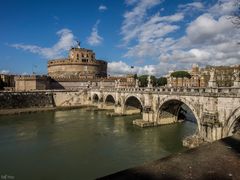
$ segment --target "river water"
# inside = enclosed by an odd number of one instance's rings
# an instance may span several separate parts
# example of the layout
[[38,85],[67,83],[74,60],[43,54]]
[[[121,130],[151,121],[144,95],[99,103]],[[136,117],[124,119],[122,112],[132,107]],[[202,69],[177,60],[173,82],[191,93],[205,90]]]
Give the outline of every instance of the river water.
[[59,179],[92,179],[113,173],[128,168],[143,164],[180,151],[184,150],[181,140],[186,136],[194,133],[196,129],[196,124],[189,122],[179,123],[175,124],[143,129],[132,125],[132,120],[139,118],[139,115],[116,117],[110,117],[106,115],[106,111],[98,111],[91,109],[77,109],[73,110],[45,112],[38,113],[7,116],[0,116],[0,174],[2,177],[7,176],[11,179],[36,180],[41,179],[48,180]]

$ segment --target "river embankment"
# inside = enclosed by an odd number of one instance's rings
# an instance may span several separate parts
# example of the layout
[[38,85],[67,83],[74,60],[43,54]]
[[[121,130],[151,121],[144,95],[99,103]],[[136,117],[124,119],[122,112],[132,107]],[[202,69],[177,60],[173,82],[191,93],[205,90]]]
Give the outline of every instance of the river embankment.
[[137,180],[145,179],[143,180],[149,179],[153,180],[158,179],[172,179],[176,180],[187,179],[194,179],[198,180],[207,179],[214,179],[235,180],[239,179],[240,175],[240,134],[238,133],[231,137],[229,137],[192,149],[184,151],[186,152],[171,155],[167,157],[158,160],[151,163],[145,164],[141,166],[125,170],[100,178],[98,179],[112,179],[116,180],[125,179],[139,179]]
[[29,92],[0,92],[0,115],[8,115],[26,113],[31,113],[44,111],[61,110],[65,110],[86,107],[90,106],[89,105],[85,103],[85,96],[81,94],[83,93],[81,92],[69,91],[33,91]]

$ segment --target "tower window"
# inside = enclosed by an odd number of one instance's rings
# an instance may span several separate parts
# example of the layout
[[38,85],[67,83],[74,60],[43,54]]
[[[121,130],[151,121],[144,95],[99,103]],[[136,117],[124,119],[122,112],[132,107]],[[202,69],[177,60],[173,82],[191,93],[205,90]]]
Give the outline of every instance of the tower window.
[[77,60],[79,60],[79,54],[77,54]]

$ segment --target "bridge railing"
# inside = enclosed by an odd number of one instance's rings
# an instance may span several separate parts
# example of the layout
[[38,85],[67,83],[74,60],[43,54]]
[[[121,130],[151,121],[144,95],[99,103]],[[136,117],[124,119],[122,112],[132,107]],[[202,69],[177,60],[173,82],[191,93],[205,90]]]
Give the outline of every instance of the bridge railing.
[[107,92],[134,92],[138,93],[145,92],[149,92],[163,94],[184,94],[188,95],[192,94],[197,95],[203,95],[203,94],[207,95],[207,94],[211,95],[215,94],[216,95],[225,95],[240,96],[240,88],[224,87],[213,88],[205,87],[207,88],[191,87],[163,87],[143,88],[141,87],[137,88],[133,87],[115,88],[100,88],[96,87],[91,89],[94,91],[95,90],[99,91],[100,90]]

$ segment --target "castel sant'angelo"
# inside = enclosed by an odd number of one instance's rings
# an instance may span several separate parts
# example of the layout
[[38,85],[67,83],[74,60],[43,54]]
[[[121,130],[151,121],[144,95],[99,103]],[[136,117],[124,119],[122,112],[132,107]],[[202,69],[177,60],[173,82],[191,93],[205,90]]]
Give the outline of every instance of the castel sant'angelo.
[[95,53],[91,50],[83,48],[80,47],[80,43],[78,43],[78,46],[70,49],[68,58],[52,60],[48,61],[48,74],[50,77],[59,79],[60,78],[79,79],[79,78],[83,79],[87,78],[91,79],[96,78],[106,78],[107,76],[107,62],[103,60],[97,60],[95,57]]
[[134,79],[132,75],[128,75],[125,77],[112,77],[108,76],[107,71],[107,61],[101,60],[96,59],[95,53],[92,50],[80,47],[80,42],[76,47],[72,47],[69,51],[68,57],[59,59],[49,60],[47,65],[48,71],[48,75],[31,75],[19,76],[15,77],[15,90],[20,91],[36,90],[55,89],[69,89],[74,90],[89,87],[115,87],[117,83],[118,87],[126,87],[135,85]]

